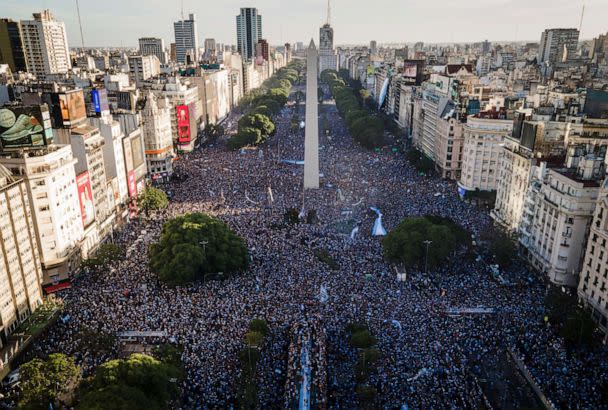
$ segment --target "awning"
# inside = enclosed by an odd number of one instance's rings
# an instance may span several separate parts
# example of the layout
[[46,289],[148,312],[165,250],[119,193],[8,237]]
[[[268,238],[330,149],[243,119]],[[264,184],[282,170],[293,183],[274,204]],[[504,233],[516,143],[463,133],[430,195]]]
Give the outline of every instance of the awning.
[[49,294],[57,292],[62,290],[71,288],[71,283],[70,281],[66,281],[54,285],[50,285],[43,288],[45,292],[45,293]]

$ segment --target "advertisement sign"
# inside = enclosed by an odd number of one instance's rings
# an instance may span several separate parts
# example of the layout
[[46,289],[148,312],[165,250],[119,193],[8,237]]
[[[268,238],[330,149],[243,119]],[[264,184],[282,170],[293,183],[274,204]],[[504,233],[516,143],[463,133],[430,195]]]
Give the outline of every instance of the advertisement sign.
[[190,123],[189,110],[187,106],[181,105],[176,107],[177,116],[178,136],[178,143],[188,143],[191,141],[190,128]]
[[97,114],[101,113],[101,108],[99,92],[96,88],[91,91],[91,97],[94,110]]
[[52,143],[53,136],[51,126],[50,115],[46,104],[39,106],[24,106],[10,107],[6,106],[0,109],[0,147],[5,148],[30,147],[45,146]]
[[96,91],[98,91],[100,106],[101,112],[110,110],[108,95],[107,89],[99,89]]
[[138,133],[135,137],[131,138],[130,142],[131,146],[131,151],[133,168],[135,169],[142,165],[144,161],[144,156],[142,146],[141,137],[141,133]]
[[76,177],[77,190],[80,207],[80,211],[83,225],[84,228],[87,228],[94,220],[95,215],[94,210],[94,206],[92,196],[92,192],[89,175],[88,171],[86,171]]
[[86,109],[82,90],[75,90],[75,91],[63,94],[59,94],[59,101],[61,116],[64,125],[70,126],[86,117]]
[[414,80],[417,76],[417,64],[409,62],[405,62],[404,65],[403,72],[403,76],[410,78],[414,78]]
[[137,184],[135,172],[132,169],[128,174],[128,186],[129,196],[132,197],[136,197],[137,195]]

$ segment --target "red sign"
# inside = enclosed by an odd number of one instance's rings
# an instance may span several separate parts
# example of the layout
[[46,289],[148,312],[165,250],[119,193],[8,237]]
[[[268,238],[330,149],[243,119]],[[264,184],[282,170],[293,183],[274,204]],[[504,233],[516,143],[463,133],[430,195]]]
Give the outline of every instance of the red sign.
[[128,174],[128,186],[129,196],[132,197],[136,197],[137,195],[137,183],[135,173],[132,169]]
[[188,144],[191,140],[190,125],[189,110],[187,106],[183,105],[178,105],[180,106],[176,106],[177,117],[178,135],[178,143],[184,143]]
[[88,171],[86,171],[76,177],[76,181],[82,221],[84,228],[88,227],[94,220],[95,216],[94,207],[92,196],[92,191]]

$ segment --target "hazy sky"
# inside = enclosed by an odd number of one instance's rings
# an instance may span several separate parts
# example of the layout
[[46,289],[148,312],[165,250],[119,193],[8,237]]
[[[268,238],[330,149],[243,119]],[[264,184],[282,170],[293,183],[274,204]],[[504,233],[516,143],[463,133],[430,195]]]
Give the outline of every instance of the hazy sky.
[[[588,39],[608,31],[608,0],[365,0],[332,0],[332,25],[335,30],[335,44],[367,43],[373,39],[381,42],[468,42],[484,40],[528,40],[539,41],[542,30],[552,27],[578,27],[583,1],[586,7],[581,38]],[[263,34],[271,44],[309,40],[313,36],[318,42],[318,28],[326,19],[326,0],[184,0],[184,14],[196,13],[200,41],[209,36],[221,42],[236,44],[235,17],[241,7],[257,7],[263,18]],[[138,37],[155,36],[164,38],[167,44],[173,41],[173,24],[181,14],[180,0],[79,0],[86,46],[136,46]],[[61,20],[66,23],[70,46],[80,46],[75,0],[0,0],[2,17],[17,19],[30,18],[32,12],[48,8]]]

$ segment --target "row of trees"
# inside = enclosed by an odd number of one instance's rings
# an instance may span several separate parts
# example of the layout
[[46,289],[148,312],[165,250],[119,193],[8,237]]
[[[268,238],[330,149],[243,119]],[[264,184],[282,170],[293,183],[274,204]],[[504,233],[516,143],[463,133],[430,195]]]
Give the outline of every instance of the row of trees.
[[345,79],[341,78],[336,70],[324,70],[321,74],[321,80],[329,85],[333,97],[340,115],[344,118],[350,132],[356,142],[369,149],[377,148],[382,146],[384,142],[384,121],[382,117],[372,112],[365,107],[365,101],[370,98],[369,93],[365,90],[361,90],[357,91],[352,87],[346,83]]
[[250,323],[248,331],[245,336],[245,342],[247,346],[243,349],[239,351],[239,359],[241,363],[241,377],[238,395],[239,404],[239,408],[244,409],[252,409],[257,408],[257,386],[255,374],[260,355],[259,349],[268,333],[268,326],[266,321],[262,319],[253,319]]
[[160,280],[175,285],[187,283],[197,279],[205,279],[208,275],[229,274],[247,268],[249,261],[249,255],[245,241],[237,235],[222,221],[201,213],[189,213],[169,220],[164,224],[158,243],[152,244],[149,250],[150,269],[157,274]]
[[376,362],[380,357],[380,352],[376,347],[377,340],[371,333],[367,326],[362,324],[350,323],[346,328],[350,335],[350,343],[353,348],[357,349],[357,362],[355,366],[355,378],[357,382],[356,392],[359,400],[360,408],[367,409],[375,408],[374,404],[377,394],[376,388],[369,384],[370,377],[376,366]]
[[262,144],[270,136],[274,134],[275,130],[275,125],[272,119],[282,108],[287,102],[292,85],[299,80],[302,63],[298,61],[289,62],[288,67],[284,67],[278,70],[273,77],[268,80],[258,89],[253,91],[243,98],[241,109],[249,109],[249,112],[241,118],[238,124],[238,133],[228,141],[229,149],[235,150],[245,146],[256,145]]
[[449,255],[460,247],[470,245],[470,238],[468,233],[461,227],[448,218],[427,215],[423,217],[411,217],[405,219],[382,240],[384,255],[389,262],[403,265],[408,268],[421,268],[426,267],[432,269],[445,262]]
[[129,358],[111,360],[99,366],[94,376],[83,379],[81,368],[75,364],[74,358],[60,353],[51,354],[46,360],[37,358],[20,366],[21,382],[21,392],[19,408],[30,409],[45,409],[69,405],[78,409],[89,410],[121,409],[128,410],[159,410],[168,408],[169,403],[178,393],[178,383],[184,376],[179,351],[171,346],[163,346],[155,351],[155,357],[142,354],[132,354]]

